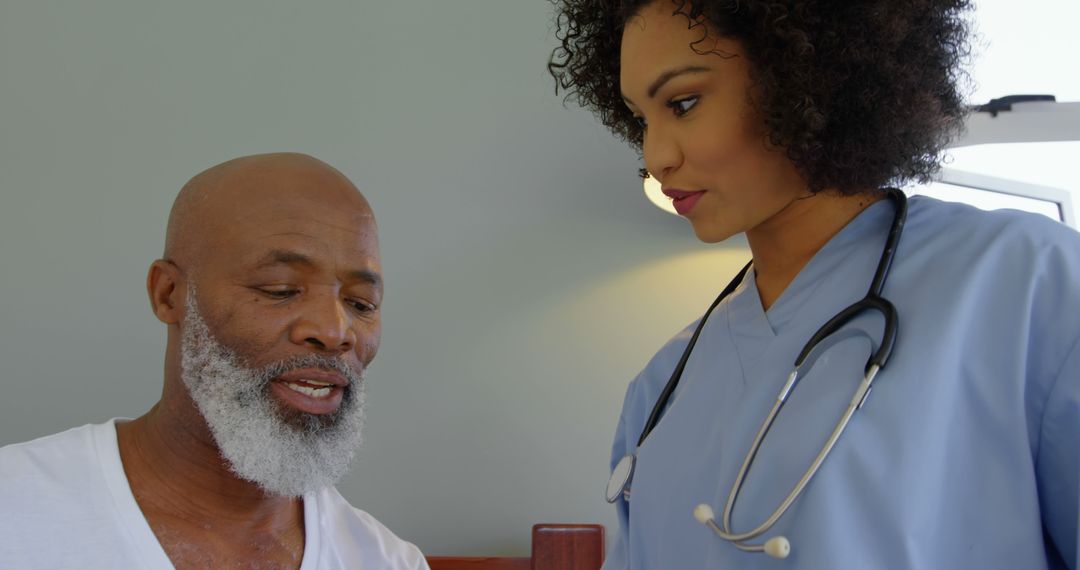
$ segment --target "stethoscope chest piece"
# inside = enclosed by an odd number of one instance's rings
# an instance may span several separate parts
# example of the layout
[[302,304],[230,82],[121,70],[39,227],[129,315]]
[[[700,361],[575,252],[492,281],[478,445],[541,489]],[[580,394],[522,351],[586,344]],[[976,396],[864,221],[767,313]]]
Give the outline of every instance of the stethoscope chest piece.
[[636,457],[632,454],[627,454],[617,464],[613,470],[606,489],[606,498],[607,502],[612,503],[616,502],[620,496],[626,496],[628,499],[629,491],[629,484],[632,478],[636,461]]

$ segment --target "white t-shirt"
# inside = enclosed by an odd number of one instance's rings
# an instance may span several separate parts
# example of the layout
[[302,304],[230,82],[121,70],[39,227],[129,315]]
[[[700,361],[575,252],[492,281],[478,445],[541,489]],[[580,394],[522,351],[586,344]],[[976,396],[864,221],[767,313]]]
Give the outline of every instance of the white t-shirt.
[[[0,568],[37,569],[170,569],[174,568],[135,501],[121,463],[114,420],[102,424],[88,425],[32,441],[0,448]],[[300,570],[359,569],[425,570],[429,567],[417,547],[402,540],[368,514],[349,505],[336,489],[329,488],[304,496],[305,547]]]

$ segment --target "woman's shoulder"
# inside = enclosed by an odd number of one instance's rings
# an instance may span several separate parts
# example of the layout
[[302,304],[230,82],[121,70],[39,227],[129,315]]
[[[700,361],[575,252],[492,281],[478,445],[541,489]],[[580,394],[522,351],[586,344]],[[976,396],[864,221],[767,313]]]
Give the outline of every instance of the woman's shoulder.
[[701,320],[700,316],[679,331],[665,342],[663,346],[653,354],[645,366],[634,379],[631,383],[630,389],[647,394],[658,393],[664,386],[669,378],[672,371],[691,340]]
[[905,231],[897,257],[903,287],[895,293],[899,302],[915,307],[934,301],[942,313],[965,306],[979,308],[977,315],[984,327],[1021,327],[1038,337],[1040,346],[1063,343],[1070,346],[1080,335],[1080,323],[1074,319],[1062,319],[1061,315],[1080,313],[1080,232],[1044,215],[1013,210],[984,211],[964,204],[952,203],[916,196],[911,202],[908,227]]
[[909,213],[904,236],[914,234],[918,238],[946,241],[953,240],[968,243],[984,245],[988,242],[1023,242],[1037,246],[1060,245],[1066,247],[1080,247],[1080,233],[1066,225],[1045,215],[1011,209],[983,210],[964,203],[948,202],[925,196],[915,196],[910,199]]
[[[1080,232],[1060,222],[1040,214],[1007,209],[985,211],[966,204],[948,202],[916,195],[910,202],[908,218],[897,257],[915,260],[917,265],[943,272],[942,276],[950,280],[962,277],[954,272],[971,275],[981,273],[980,268],[994,271],[1000,278],[1034,276],[1049,270],[1065,275],[1080,275]],[[1008,274],[999,273],[1008,268]]]

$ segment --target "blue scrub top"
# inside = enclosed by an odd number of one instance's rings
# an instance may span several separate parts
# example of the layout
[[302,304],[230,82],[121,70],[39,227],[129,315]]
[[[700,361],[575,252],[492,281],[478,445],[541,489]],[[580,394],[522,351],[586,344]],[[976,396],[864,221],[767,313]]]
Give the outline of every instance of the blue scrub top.
[[[630,499],[617,501],[619,528],[604,568],[672,570],[711,568],[887,569],[952,568],[1008,569],[1077,568],[1080,479],[1080,233],[1044,217],[1012,211],[983,212],[967,206],[916,196],[909,201],[909,216],[884,293],[899,310],[899,334],[891,359],[875,381],[873,391],[801,497],[759,542],[781,533],[791,541],[792,553],[785,561],[739,550],[693,519],[694,506],[707,502],[719,518],[741,462],[803,345],[822,323],[867,292],[894,213],[892,201],[882,199],[861,213],[819,251],[767,312],[763,311],[752,273],[710,316],[662,420],[640,449]],[[743,533],[760,525],[777,507],[809,466],[852,396],[872,347],[863,339],[841,341],[822,355],[783,408],[762,446],[733,511],[732,530]],[[629,386],[613,446],[612,465],[634,449],[646,419],[693,332],[694,322],[668,343]],[[880,340],[882,318],[866,314],[849,324]]]

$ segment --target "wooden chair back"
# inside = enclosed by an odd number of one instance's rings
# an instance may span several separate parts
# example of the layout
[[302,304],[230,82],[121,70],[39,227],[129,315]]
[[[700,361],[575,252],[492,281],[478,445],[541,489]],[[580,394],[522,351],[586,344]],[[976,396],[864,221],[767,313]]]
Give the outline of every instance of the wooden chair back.
[[604,529],[602,525],[586,524],[536,524],[532,530],[532,552],[530,557],[427,557],[428,562],[432,570],[599,570],[604,560]]

